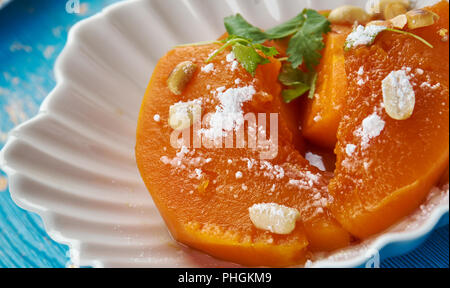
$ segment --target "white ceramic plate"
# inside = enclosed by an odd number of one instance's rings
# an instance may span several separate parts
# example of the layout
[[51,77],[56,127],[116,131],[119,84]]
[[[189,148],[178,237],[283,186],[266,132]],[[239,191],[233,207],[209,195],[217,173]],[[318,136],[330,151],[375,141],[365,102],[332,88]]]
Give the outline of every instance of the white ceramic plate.
[[[40,112],[36,117],[13,130],[0,156],[0,162],[8,175],[12,197],[19,206],[41,215],[49,235],[57,241],[69,245],[73,264],[79,266],[112,267],[228,267],[237,265],[220,261],[180,245],[172,240],[139,175],[134,159],[135,129],[142,97],[156,61],[176,44],[213,39],[224,32],[222,17],[239,12],[251,22],[264,28],[294,16],[307,6],[318,9],[330,8],[347,3],[364,5],[364,1],[238,0],[140,0],[119,3],[92,17],[77,24],[71,29],[66,47],[58,59],[55,69],[58,85],[42,104]],[[322,255],[322,260],[311,264],[317,267],[352,267],[364,265],[373,252],[397,243],[396,250],[381,253],[382,258],[406,251],[433,229],[443,215],[448,218],[448,190],[435,192],[428,202],[412,216],[383,234],[354,247],[328,255]]]
[[0,0],[0,8],[1,8],[11,1],[12,0]]

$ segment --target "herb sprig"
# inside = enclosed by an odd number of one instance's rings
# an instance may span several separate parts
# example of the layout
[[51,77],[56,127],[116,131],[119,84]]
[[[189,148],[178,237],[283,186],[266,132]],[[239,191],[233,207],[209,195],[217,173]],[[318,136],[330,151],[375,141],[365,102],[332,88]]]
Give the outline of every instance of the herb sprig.
[[[283,64],[283,67],[279,77],[280,82],[287,87],[282,93],[285,102],[289,102],[301,96],[309,91],[308,96],[311,100],[314,97],[317,74],[314,68],[319,64],[321,56],[320,52],[324,47],[323,35],[331,31],[331,23],[323,16],[314,10],[308,9],[304,9],[300,14],[284,23],[263,32],[249,23],[239,14],[224,18],[225,26],[229,35],[234,35],[239,39],[244,38],[248,40],[247,47],[253,47],[256,52],[251,52],[251,48],[246,48],[247,57],[238,57],[238,51],[243,49],[239,46],[241,41],[237,41],[237,44],[227,42],[224,46],[233,46],[233,51],[238,61],[253,75],[257,65],[269,63],[256,56],[258,50],[268,57],[273,56],[263,50],[269,48],[260,44],[268,40],[276,40],[291,37],[287,50],[287,62]],[[304,63],[309,72],[305,72],[297,69]],[[252,43],[257,43],[257,47]]]
[[246,38],[241,37],[232,35],[226,39],[222,41],[223,45],[212,54],[206,61],[207,63],[211,61],[218,55],[225,50],[230,47],[232,47],[232,51],[237,61],[253,76],[255,75],[256,69],[258,65],[266,64],[270,62],[268,59],[260,55],[258,51],[262,54],[267,57],[272,57],[277,55],[280,53],[273,47],[267,47]]
[[309,91],[308,96],[309,99],[313,99],[315,92],[316,83],[317,77],[317,72],[313,71],[309,72],[305,72],[299,69],[294,69],[290,63],[284,63],[281,71],[279,76],[279,80],[281,83],[289,88],[282,91],[282,95],[285,102],[288,103],[303,95]]
[[329,33],[331,23],[323,16],[316,11],[311,9],[304,9],[300,14],[284,23],[270,29],[264,32],[249,23],[239,14],[224,18],[225,26],[229,35],[233,35],[251,40],[255,43],[261,43],[270,40],[275,40],[288,37],[292,37],[289,42],[287,52],[289,57],[287,61],[291,62],[293,67],[297,68],[304,63],[311,72],[319,62],[321,57],[320,50],[324,49],[323,34]]
[[[222,45],[206,61],[207,63],[211,61],[218,55],[227,49],[231,48],[236,60],[254,77],[257,66],[269,63],[269,57],[273,57],[279,54],[275,47],[271,47],[262,45],[266,41],[290,38],[286,53],[288,57],[284,59],[278,59],[284,62],[283,69],[280,75],[280,82],[289,88],[283,91],[283,97],[287,103],[299,97],[310,90],[309,97],[312,98],[314,94],[317,75],[314,68],[319,64],[321,56],[320,51],[324,48],[323,35],[329,32],[331,24],[326,18],[316,11],[311,9],[304,9],[300,14],[284,23],[270,29],[263,31],[249,23],[239,14],[227,17],[223,21],[229,37],[220,41],[201,42],[182,46],[190,46],[205,45],[214,43]],[[304,63],[309,72],[303,72],[298,68]]]
[[434,48],[434,46],[423,38],[415,34],[405,31],[391,28],[387,28],[386,31],[388,31],[392,32],[409,36],[418,40],[430,48]]

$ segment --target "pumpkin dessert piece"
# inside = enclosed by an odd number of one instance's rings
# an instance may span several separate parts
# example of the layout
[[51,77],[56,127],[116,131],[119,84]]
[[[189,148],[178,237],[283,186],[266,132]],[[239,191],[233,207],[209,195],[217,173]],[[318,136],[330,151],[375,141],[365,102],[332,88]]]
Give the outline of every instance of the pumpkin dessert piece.
[[423,38],[435,47],[431,48],[414,38],[387,31],[382,32],[371,47],[361,46],[346,52],[345,61],[348,83],[347,101],[343,109],[343,117],[338,130],[336,147],[337,161],[335,175],[328,188],[334,200],[331,204],[332,213],[347,231],[361,239],[381,231],[408,214],[417,208],[448,166],[449,150],[449,97],[448,82],[449,77],[448,38],[441,32],[449,30],[449,5],[446,0],[426,9],[439,15],[439,20],[433,25],[409,31]]
[[[290,129],[293,113],[285,113],[286,106],[280,100],[281,88],[277,80],[281,64],[273,58],[270,63],[258,66],[254,77],[235,61],[232,53],[226,50],[206,65],[205,61],[220,45],[212,44],[202,46],[177,48],[171,51],[160,60],[155,69],[142,104],[137,131],[136,158],[142,177],[170,231],[176,240],[220,258],[242,264],[254,266],[287,266],[304,262],[308,250],[332,250],[349,244],[350,236],[331,215],[327,207],[332,200],[327,191],[330,175],[311,166],[294,147],[293,142],[299,129]],[[267,129],[259,129],[264,121],[257,122],[258,127],[242,121],[249,112],[266,116]],[[230,136],[235,148],[215,148],[212,144],[223,136]],[[268,131],[266,137],[258,136],[258,141],[252,147],[252,131]],[[204,115],[210,114],[197,131],[200,124],[199,110]],[[270,113],[276,113],[279,123],[270,123]],[[244,130],[245,142],[238,141],[237,132]],[[198,145],[199,134],[205,145]],[[263,138],[273,142],[258,142]],[[177,140],[184,134],[184,141]]]
[[[313,98],[290,104],[292,106],[297,105],[297,109],[305,112],[300,114],[301,118],[300,122],[302,129],[302,135],[312,143],[321,147],[328,148],[334,148],[336,141],[336,136],[337,130],[340,120],[340,111],[345,102],[347,89],[347,80],[345,68],[344,47],[345,41],[348,35],[352,30],[351,25],[343,25],[333,24],[329,33],[324,36],[325,47],[322,52],[323,56],[319,64],[316,69],[317,75],[315,94]],[[267,44],[273,46],[280,52],[281,56],[286,56],[286,52],[289,39],[283,39],[281,40],[268,42]],[[301,70],[307,69],[302,66]]]
[[317,70],[318,75],[315,94],[313,99],[306,100],[306,107],[304,115],[302,129],[304,137],[317,145],[328,148],[334,148],[336,141],[336,135],[341,116],[340,112],[346,100],[347,86],[347,80],[345,68],[344,47],[345,41],[348,35],[351,31],[351,27],[343,25],[332,25],[332,31],[326,35],[325,40],[326,45],[323,51],[323,56]]

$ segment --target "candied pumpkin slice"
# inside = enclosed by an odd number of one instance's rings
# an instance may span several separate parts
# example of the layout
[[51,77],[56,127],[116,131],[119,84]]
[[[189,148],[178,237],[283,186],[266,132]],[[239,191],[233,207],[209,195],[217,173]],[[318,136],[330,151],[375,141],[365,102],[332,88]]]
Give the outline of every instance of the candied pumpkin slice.
[[[281,64],[273,58],[270,63],[258,67],[254,78],[232,59],[232,55],[227,52],[220,54],[209,65],[204,62],[219,46],[213,44],[204,46],[176,48],[163,57],[156,66],[142,104],[137,131],[136,159],[141,175],[172,235],[178,241],[222,259],[250,266],[287,266],[304,262],[308,245],[313,248],[329,250],[348,245],[350,236],[331,215],[327,207],[330,201],[327,190],[330,176],[309,165],[293,145],[294,134],[287,123],[295,113],[282,113],[287,109],[280,100],[280,87],[277,80]],[[251,97],[234,108],[245,114],[250,112],[265,115],[269,126],[270,113],[278,114],[278,135],[268,132],[278,143],[275,158],[261,159],[261,146],[241,148],[208,148],[203,145],[194,149],[185,142],[180,145],[170,145],[175,131],[169,124],[169,110],[175,103],[200,102],[203,114],[211,113],[216,116],[229,108],[230,103],[249,91],[255,92]],[[261,203],[274,203],[297,209],[300,215],[294,230],[286,236],[255,228],[249,216],[249,207]],[[174,67],[184,61],[191,61],[197,65],[197,69],[179,97],[170,92],[166,82]],[[211,125],[202,125],[202,139],[210,137]],[[191,126],[185,133],[194,139],[193,130]],[[244,123],[245,136],[250,131],[248,122]],[[236,132],[231,139],[236,143]]]
[[[330,183],[329,190],[334,199],[331,208],[333,214],[346,230],[360,238],[365,238],[388,227],[417,208],[448,166],[449,152],[449,92],[448,88],[449,70],[448,39],[442,37],[440,31],[449,31],[449,5],[445,0],[428,9],[441,16],[438,22],[431,26],[411,31],[429,41],[435,48],[430,48],[414,38],[383,31],[372,46],[353,49],[346,53],[346,68],[349,87],[342,121],[338,130],[338,141],[335,151],[337,155],[337,166],[334,177]],[[405,120],[394,120],[388,116],[383,105],[382,82],[391,72],[400,70],[405,72],[415,93],[415,107],[412,116]]]
[[346,38],[351,31],[351,27],[342,25],[332,25],[332,31],[326,35],[325,40],[326,45],[323,51],[323,56],[317,70],[318,75],[315,94],[313,99],[307,99],[305,112],[303,116],[303,122],[302,129],[304,137],[313,143],[322,147],[331,148],[335,148],[337,131],[341,117],[341,110],[346,98],[347,88],[347,80],[345,68],[344,47]]

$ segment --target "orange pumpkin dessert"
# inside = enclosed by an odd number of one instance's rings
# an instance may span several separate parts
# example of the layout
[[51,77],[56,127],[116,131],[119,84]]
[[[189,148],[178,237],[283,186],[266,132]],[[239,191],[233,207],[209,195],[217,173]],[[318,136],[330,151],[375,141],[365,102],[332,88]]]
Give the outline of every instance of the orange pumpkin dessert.
[[[429,9],[439,15],[440,19],[434,25],[414,30],[414,33],[422,37],[434,46],[433,50],[413,38],[386,31],[381,34],[373,45],[350,50],[346,55],[346,67],[349,83],[346,103],[338,132],[338,142],[335,151],[337,155],[337,168],[329,189],[335,200],[332,204],[333,213],[346,230],[360,238],[364,238],[381,231],[408,214],[417,208],[448,166],[449,152],[449,97],[448,82],[449,74],[448,41],[443,41],[438,31],[449,28],[449,6],[446,0]],[[395,120],[388,116],[383,104],[382,81],[393,71],[404,71],[413,87],[416,102],[413,115],[405,120]]]
[[341,117],[341,110],[346,100],[347,88],[347,77],[345,69],[344,46],[347,37],[351,30],[351,26],[339,25],[332,25],[332,32],[328,33],[325,41],[326,45],[323,51],[323,57],[317,69],[318,73],[317,85],[315,94],[313,98],[307,100],[302,129],[304,137],[317,145],[328,148],[335,148],[337,131]]
[[[203,63],[218,46],[211,45],[175,49],[162,58],[155,69],[143,102],[137,133],[136,157],[139,168],[150,192],[173,236],[179,241],[218,257],[247,265],[284,266],[304,262],[307,244],[320,250],[332,250],[349,244],[349,235],[337,223],[326,208],[328,200],[327,187],[330,176],[310,165],[292,145],[292,131],[287,128],[285,114],[281,113],[280,86],[277,81],[280,64],[277,60],[259,67],[254,78],[240,67],[233,70],[233,62],[227,62],[227,53],[220,55],[210,64]],[[253,93],[252,99],[243,103],[243,113],[279,113],[278,152],[274,159],[260,160],[259,149],[208,149],[203,147],[188,149],[190,145],[177,149],[172,148],[170,141],[173,130],[168,122],[170,108],[173,104],[201,99],[203,113],[217,113],[218,100],[214,95],[225,97],[240,97],[239,93]],[[302,221],[297,222],[294,231],[288,235],[279,235],[258,229],[252,224],[248,209],[255,203],[275,203],[299,210]],[[171,72],[177,64],[194,59],[198,68],[182,95],[175,95],[169,89],[166,82]]]
[[143,100],[137,127],[136,160],[142,177],[171,234],[177,241],[221,259],[249,266],[265,266],[280,267],[301,264],[316,257],[317,252],[329,252],[352,244],[384,230],[416,209],[434,186],[447,182],[449,150],[449,118],[448,1],[443,1],[430,8],[405,12],[409,6],[393,12],[384,7],[373,17],[386,19],[374,21],[362,8],[346,6],[322,13],[307,9],[289,21],[264,31],[250,24],[239,14],[224,19],[226,32],[219,40],[178,46],[170,51],[157,63]]

